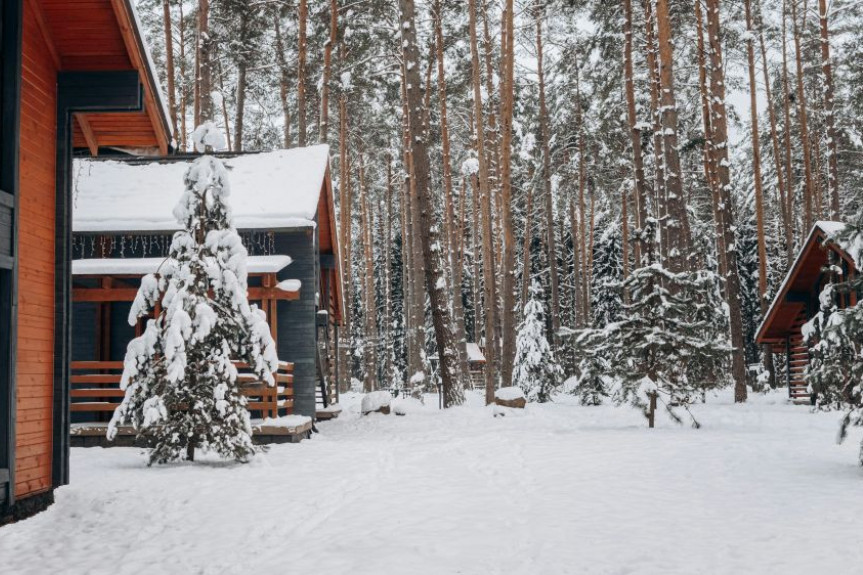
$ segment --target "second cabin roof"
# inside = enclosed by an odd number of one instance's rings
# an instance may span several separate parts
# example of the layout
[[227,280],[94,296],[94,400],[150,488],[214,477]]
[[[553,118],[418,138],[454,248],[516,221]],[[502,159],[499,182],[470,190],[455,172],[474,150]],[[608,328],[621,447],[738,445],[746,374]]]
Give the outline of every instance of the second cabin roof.
[[[179,156],[154,160],[82,159],[75,162],[73,193],[73,232],[172,232],[180,228],[172,212],[184,189],[183,175],[196,156]],[[303,148],[221,157],[227,168],[230,187],[229,201],[237,230],[265,229],[270,230],[314,227],[329,164],[329,148],[325,144]]]

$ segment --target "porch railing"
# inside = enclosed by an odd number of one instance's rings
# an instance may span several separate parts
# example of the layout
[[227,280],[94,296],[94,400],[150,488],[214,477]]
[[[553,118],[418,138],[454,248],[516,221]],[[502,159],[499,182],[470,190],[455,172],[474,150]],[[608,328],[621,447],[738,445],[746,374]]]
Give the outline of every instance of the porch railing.
[[[123,369],[123,362],[115,361],[77,361],[71,363],[71,412],[90,414],[92,422],[105,422],[121,402],[125,393],[119,386]],[[274,375],[276,386],[269,386],[252,373],[247,364],[240,362],[234,362],[239,371],[238,382],[241,393],[248,398],[247,408],[252,412],[259,412],[262,417],[277,417],[281,414],[291,414],[293,410],[293,363],[280,361],[278,370]],[[78,422],[84,422],[79,415]]]

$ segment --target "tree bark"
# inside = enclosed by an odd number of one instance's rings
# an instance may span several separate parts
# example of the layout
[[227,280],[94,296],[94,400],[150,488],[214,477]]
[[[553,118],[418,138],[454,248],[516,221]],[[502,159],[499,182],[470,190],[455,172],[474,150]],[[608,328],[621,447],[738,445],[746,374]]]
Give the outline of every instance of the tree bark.
[[179,117],[180,115],[180,131],[179,136],[175,131],[175,136],[178,140],[181,150],[185,151],[187,148],[187,129],[186,122],[188,97],[188,86],[186,82],[185,51],[185,23],[183,9],[183,2],[179,2],[179,22],[178,24],[179,44],[180,78],[181,80]]
[[722,213],[720,209],[720,194],[717,171],[712,150],[713,135],[709,89],[707,83],[707,74],[706,51],[704,39],[704,24],[701,6],[703,0],[694,0],[694,11],[696,22],[699,75],[699,84],[701,99],[702,117],[704,129],[703,162],[705,176],[711,195],[716,237],[716,249],[720,276],[725,277],[728,268],[726,258],[725,242],[723,232]]
[[787,57],[787,27],[786,2],[783,0],[782,19],[782,38],[783,72],[782,78],[783,86],[784,141],[786,182],[788,182],[787,211],[789,215],[788,221],[790,229],[786,229],[787,240],[789,245],[787,254],[789,269],[793,262],[793,236],[796,225],[793,208],[795,195],[794,180],[792,169],[791,119],[790,114],[791,96]]
[[660,119],[663,142],[663,157],[666,169],[665,174],[666,206],[668,217],[664,219],[667,243],[668,268],[674,273],[683,272],[687,266],[686,256],[689,242],[685,236],[687,214],[684,203],[682,174],[678,148],[678,118],[673,73],[673,53],[671,24],[668,0],[657,0],[656,7],[657,30],[659,54],[660,104]]
[[176,95],[175,80],[174,51],[173,47],[172,24],[170,5],[170,0],[163,0],[163,18],[165,38],[166,64],[166,73],[169,111],[172,131],[176,138],[178,134],[178,125]]
[[837,134],[835,129],[834,106],[834,87],[830,48],[827,0],[819,0],[819,20],[822,70],[824,77],[824,99],[823,106],[826,119],[828,154],[828,186],[830,198],[830,218],[835,221],[840,219],[839,184],[838,177],[838,149]]
[[[542,176],[545,198],[545,217],[547,254],[549,265],[551,292],[551,326],[552,342],[556,343],[560,326],[559,284],[557,260],[557,252],[554,220],[551,175],[550,138],[543,65],[544,61],[542,33],[542,19],[544,15],[542,2],[538,1],[534,7],[534,12],[536,31],[537,65],[540,131],[543,158],[542,169]],[[524,303],[528,298],[527,292],[523,291],[522,297]],[[530,195],[527,203],[530,203]]]
[[[276,53],[280,74],[279,93],[283,116],[283,147],[287,149],[291,145],[290,128],[290,112],[288,99],[289,85],[289,71],[284,49],[284,41],[281,29],[281,16],[279,10],[274,10],[274,26],[276,45]],[[340,177],[343,179],[344,175],[340,173]],[[344,136],[341,132],[340,138]]]
[[439,235],[433,220],[433,212],[430,195],[430,169],[426,139],[421,131],[423,120],[421,107],[423,99],[419,69],[420,60],[416,37],[414,0],[400,0],[402,49],[408,108],[408,122],[410,137],[410,146],[416,183],[421,242],[425,267],[425,281],[431,305],[432,318],[440,363],[440,369],[445,406],[450,407],[464,402],[463,380],[460,363],[460,352],[456,344],[454,324],[451,312],[451,304],[447,301],[446,280],[443,276],[444,260],[438,243]]
[[298,125],[298,144],[301,148],[306,145],[307,141],[306,110],[306,60],[307,50],[306,41],[307,11],[307,0],[299,0],[298,7],[298,40],[297,91]]
[[198,5],[198,79],[197,84],[198,88],[196,125],[200,125],[208,121],[214,121],[212,94],[212,40],[209,35],[209,0],[199,0]]
[[732,347],[732,374],[735,385],[735,402],[745,402],[747,397],[742,316],[740,293],[740,283],[735,245],[735,223],[731,190],[728,150],[727,123],[725,104],[725,80],[722,60],[719,0],[707,0],[707,16],[711,66],[711,103],[713,123],[713,152],[719,180],[721,196],[721,209],[723,220],[723,234],[725,242],[727,266],[726,283],[726,295],[729,308],[729,319]]
[[366,365],[364,383],[365,392],[370,392],[376,389],[376,376],[377,370],[376,345],[378,336],[376,323],[377,313],[375,302],[375,286],[374,281],[375,275],[373,245],[373,220],[365,175],[364,154],[360,151],[359,158],[359,183],[362,235],[365,270],[363,292],[365,323],[364,353]]
[[489,171],[485,132],[477,32],[477,0],[470,0],[468,5],[472,67],[475,136],[479,167],[478,185],[479,184],[482,226],[482,258],[484,293],[484,302],[483,309],[485,318],[484,327],[486,344],[485,348],[486,364],[485,368],[486,404],[493,403],[496,381],[495,367],[496,363],[495,313],[496,303],[494,266],[493,234],[491,220],[491,196]]
[[791,219],[791,215],[788,211],[787,194],[790,193],[786,185],[786,175],[782,163],[782,159],[778,133],[776,115],[773,105],[773,98],[768,66],[767,51],[762,26],[759,26],[758,34],[763,66],[763,72],[771,131],[771,138],[778,186],[780,210],[785,243],[787,265],[791,266],[793,255],[793,241]]
[[319,134],[319,141],[324,142],[328,141],[329,119],[329,93],[332,65],[332,51],[337,41],[338,31],[338,0],[330,0],[330,34],[324,48],[324,54],[323,73],[321,89],[321,100]]
[[502,24],[506,29],[506,43],[502,48],[501,59],[504,72],[501,83],[500,121],[501,125],[501,205],[503,234],[502,259],[502,314],[501,379],[508,386],[511,381],[516,348],[515,299],[515,245],[513,229],[512,196],[511,151],[514,97],[514,0],[507,0]]
[[[642,234],[643,227],[647,218],[647,194],[645,188],[645,177],[641,130],[638,123],[636,107],[633,62],[633,32],[632,25],[633,21],[632,0],[624,0],[624,80],[627,105],[627,116],[630,132],[630,137],[633,156],[634,197],[636,209],[635,214],[636,232],[635,255],[635,267],[643,267],[642,254],[646,252],[643,245],[645,240]],[[626,230],[627,222],[624,216],[624,230]]]
[[803,151],[805,184],[804,199],[805,210],[804,215],[804,227],[807,233],[813,223],[813,197],[815,189],[813,178],[811,162],[811,155],[806,98],[804,87],[804,75],[800,33],[798,25],[797,8],[797,0],[791,0],[791,6],[797,77],[796,79],[797,89],[798,118],[800,127],[800,138]]
[[249,18],[248,12],[249,7],[244,5],[241,12],[240,37],[241,49],[243,53],[239,55],[237,70],[236,101],[236,110],[234,134],[234,151],[239,152],[243,150],[244,122],[245,103],[246,97],[248,60],[247,50]]
[[[759,300],[762,316],[767,313],[768,304],[767,297],[767,258],[764,213],[764,202],[762,182],[761,157],[761,149],[758,119],[755,49],[755,33],[752,12],[751,0],[744,0],[745,13],[747,30],[747,51],[750,91],[750,106],[751,140],[753,152],[753,170],[756,211],[757,243],[759,262]],[[775,388],[775,381],[772,354],[772,345],[768,344],[763,347],[763,358],[764,364],[770,376],[770,386]]]

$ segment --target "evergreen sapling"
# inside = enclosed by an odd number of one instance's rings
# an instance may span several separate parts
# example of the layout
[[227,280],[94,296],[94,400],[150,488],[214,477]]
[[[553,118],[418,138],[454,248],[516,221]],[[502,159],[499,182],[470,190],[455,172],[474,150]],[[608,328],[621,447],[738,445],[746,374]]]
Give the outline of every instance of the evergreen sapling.
[[529,401],[546,402],[551,400],[552,394],[563,379],[563,370],[556,360],[545,333],[545,323],[542,299],[543,290],[535,280],[529,289],[529,299],[525,305],[523,321],[519,327],[516,340],[516,354],[514,362],[513,385],[521,388]]
[[[205,154],[195,160],[184,175],[185,189],[173,213],[184,229],[174,234],[169,255],[156,273],[144,276],[128,317],[131,326],[155,310],[155,318],[148,319],[143,334],[129,342],[121,383],[126,395],[110,421],[108,439],[115,438],[118,425],[130,421],[139,436],[151,442],[150,463],[163,463],[182,459],[193,460],[196,449],[215,452],[222,457],[246,462],[255,452],[247,403],[237,384],[237,370],[232,360],[245,361],[264,384],[275,385],[273,374],[279,365],[276,350],[264,312],[247,301],[247,252],[232,224],[231,211],[227,201],[230,192],[226,168],[219,159]],[[193,135],[197,151],[219,146],[223,140],[210,123],[198,128]]]

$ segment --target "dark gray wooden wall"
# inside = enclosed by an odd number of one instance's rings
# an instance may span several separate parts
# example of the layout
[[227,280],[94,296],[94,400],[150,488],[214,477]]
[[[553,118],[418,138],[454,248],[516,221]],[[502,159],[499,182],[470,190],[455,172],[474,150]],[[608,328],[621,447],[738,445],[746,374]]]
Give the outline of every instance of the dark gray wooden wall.
[[316,367],[317,334],[316,325],[316,304],[317,280],[320,276],[319,271],[319,260],[317,256],[317,233],[313,228],[294,232],[277,234],[275,240],[277,253],[289,255],[294,261],[278,274],[278,280],[299,279],[302,283],[300,291],[300,299],[295,301],[280,301],[278,305],[278,324],[277,343],[279,359],[294,362],[294,414],[315,417],[317,372]]

